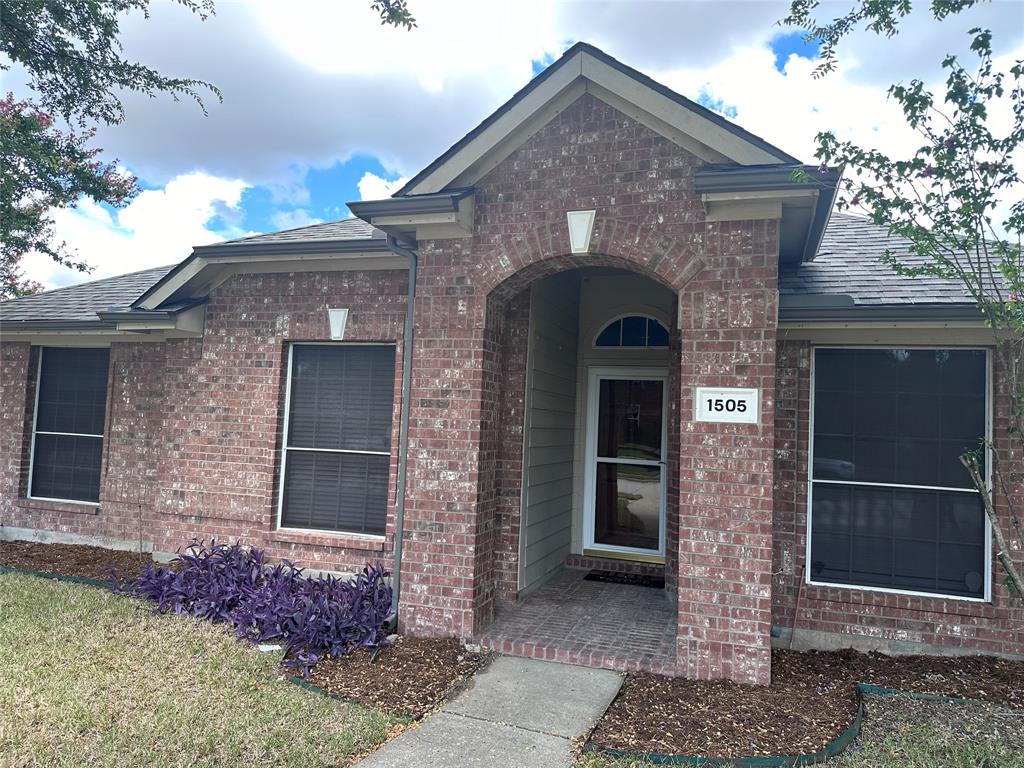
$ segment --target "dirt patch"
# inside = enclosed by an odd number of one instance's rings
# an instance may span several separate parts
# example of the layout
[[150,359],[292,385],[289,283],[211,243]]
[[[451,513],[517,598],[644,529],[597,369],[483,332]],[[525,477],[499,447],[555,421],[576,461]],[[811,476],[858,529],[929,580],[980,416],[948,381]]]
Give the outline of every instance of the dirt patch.
[[455,638],[433,639],[400,636],[372,659],[369,651],[359,650],[345,657],[319,662],[311,671],[309,682],[330,692],[396,716],[417,717],[433,708],[441,699],[480,667],[484,660],[484,655],[468,651]]
[[151,554],[108,549],[94,546],[16,541],[1,541],[0,546],[0,566],[4,566],[69,576],[106,580],[110,574],[109,566],[114,566],[119,574],[133,573],[152,561]]
[[777,651],[773,653],[773,681],[770,687],[744,686],[724,681],[696,681],[639,673],[629,675],[619,695],[595,729],[591,740],[598,746],[631,752],[720,757],[770,756],[817,752],[842,733],[851,723],[856,711],[856,683],[861,682],[916,692],[975,699],[1012,707],[1024,707],[1024,663],[986,657],[893,657],[852,652],[807,652]]

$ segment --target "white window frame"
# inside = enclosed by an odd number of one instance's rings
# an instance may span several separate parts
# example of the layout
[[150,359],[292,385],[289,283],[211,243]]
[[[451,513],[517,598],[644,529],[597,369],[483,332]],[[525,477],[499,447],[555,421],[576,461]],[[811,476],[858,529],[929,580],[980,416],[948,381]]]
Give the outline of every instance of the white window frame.
[[598,346],[597,340],[607,328],[614,323],[630,317],[643,317],[656,323],[666,330],[671,339],[671,334],[668,325],[656,317],[646,312],[634,311],[620,314],[604,322],[593,336],[591,348],[606,351],[620,351],[635,352],[649,350],[668,350],[670,346],[646,345],[641,347],[637,346],[625,346],[621,344],[621,331],[620,334],[620,344],[616,346]]
[[[99,438],[101,442],[101,458],[106,448],[105,443],[105,433],[98,434],[74,433],[37,430],[39,399],[42,381],[42,369],[43,357],[47,348],[39,345],[35,386],[28,476],[27,481],[26,498],[31,500],[57,502],[64,504],[72,504],[90,507],[100,507],[100,501],[95,502],[73,499],[37,496],[32,495],[36,441],[36,435],[52,435]],[[109,405],[109,365],[108,368],[108,384],[106,388],[106,396],[104,422],[106,423],[106,409]],[[102,467],[101,474],[100,490],[102,490]]]
[[[992,528],[988,515],[983,512],[985,524],[984,559],[984,596],[980,598],[886,587],[868,586],[813,580],[811,576],[811,555],[813,504],[813,483],[943,491],[948,492],[979,493],[976,489],[886,483],[822,480],[813,480],[815,417],[816,352],[820,349],[854,350],[859,349],[888,350],[894,349],[923,350],[984,351],[986,360],[985,407],[985,446],[991,446],[993,423],[993,368],[991,351],[988,347],[945,345],[901,345],[891,344],[851,345],[833,344],[811,345],[808,448],[806,468],[806,519],[804,565],[804,579],[806,585],[841,589],[906,595],[943,600],[954,600],[977,603],[992,603]],[[992,458],[990,449],[986,447],[986,485],[991,493]]]
[[[364,539],[370,541],[383,541],[387,534],[374,534],[339,530],[290,527],[282,525],[285,475],[288,451],[321,452],[328,453],[391,456],[391,451],[362,451],[347,449],[291,448],[287,445],[292,389],[293,351],[298,346],[319,346],[344,347],[369,346],[395,348],[394,343],[354,342],[289,342],[285,389],[284,412],[282,427],[281,452],[279,471],[276,530],[293,533],[337,536]],[[394,418],[394,394],[392,400],[392,421]],[[385,528],[387,524],[387,503],[385,509]]]

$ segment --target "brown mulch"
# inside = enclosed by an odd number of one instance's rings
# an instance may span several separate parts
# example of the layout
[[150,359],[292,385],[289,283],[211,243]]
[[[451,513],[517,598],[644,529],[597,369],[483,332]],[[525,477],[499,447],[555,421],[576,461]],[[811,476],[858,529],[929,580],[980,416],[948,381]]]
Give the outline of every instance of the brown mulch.
[[327,691],[396,716],[418,717],[430,710],[480,667],[486,657],[482,654],[470,652],[455,638],[434,639],[399,636],[372,660],[370,651],[359,650],[341,658],[321,661],[311,669],[309,682]]
[[0,566],[4,566],[68,576],[105,580],[109,578],[110,572],[108,566],[113,565],[119,574],[133,573],[152,561],[151,554],[108,549],[94,546],[18,541],[0,541]]
[[856,682],[923,693],[975,699],[1024,708],[1024,662],[985,657],[894,657],[850,651],[830,652],[773,652],[773,680],[769,687],[744,686],[725,681],[696,681],[639,673],[629,674],[620,693],[590,737],[596,746],[630,752],[730,758],[812,753],[822,749],[849,726],[856,713]]

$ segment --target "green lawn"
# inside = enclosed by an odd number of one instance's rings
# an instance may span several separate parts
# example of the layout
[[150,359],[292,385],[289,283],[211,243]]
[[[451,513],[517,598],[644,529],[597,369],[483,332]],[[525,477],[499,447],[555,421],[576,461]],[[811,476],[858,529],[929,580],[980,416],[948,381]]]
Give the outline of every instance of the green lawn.
[[154,616],[143,603],[95,588],[16,574],[0,574],[0,766],[115,766],[138,765],[181,766],[343,766],[386,739],[395,722],[380,713],[328,699],[288,683],[277,670],[279,654],[262,654],[248,644],[237,643],[224,627],[175,616]]

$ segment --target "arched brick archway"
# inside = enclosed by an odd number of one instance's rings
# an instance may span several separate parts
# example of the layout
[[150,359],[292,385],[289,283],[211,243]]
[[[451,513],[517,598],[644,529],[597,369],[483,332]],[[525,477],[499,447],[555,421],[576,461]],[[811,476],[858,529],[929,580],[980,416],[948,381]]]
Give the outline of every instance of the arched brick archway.
[[[770,677],[771,527],[774,457],[774,400],[778,243],[775,221],[674,224],[669,235],[658,231],[649,214],[632,221],[598,214],[588,254],[571,256],[564,210],[535,216],[538,224],[510,232],[490,218],[474,239],[421,242],[410,433],[410,459],[402,615],[407,632],[475,637],[493,616],[497,579],[494,477],[499,467],[495,423],[499,418],[496,382],[508,377],[493,353],[499,341],[495,307],[513,307],[514,296],[540,277],[584,265],[622,266],[654,279],[677,292],[679,341],[678,433],[669,437],[678,447],[678,599],[677,670],[680,675],[765,683]],[[700,386],[757,388],[761,394],[760,422],[749,426],[693,422],[693,394]]]
[[[553,256],[530,262],[495,286],[487,298],[484,356],[484,406],[481,410],[481,488],[481,508],[484,516],[494,520],[494,529],[483,544],[494,555],[481,557],[485,587],[479,594],[485,615],[489,615],[491,604],[513,602],[519,595],[520,537],[526,534],[521,521],[524,489],[524,425],[527,420],[527,370],[529,338],[536,329],[531,328],[531,287],[557,275],[582,270],[591,275],[594,268],[610,269],[639,276],[673,295],[672,308],[667,312],[666,325],[671,328],[668,358],[650,364],[664,365],[668,373],[669,408],[667,415],[670,435],[678,434],[679,334],[674,319],[677,294],[666,280],[637,265],[639,261],[601,254],[591,253]],[[677,552],[678,441],[670,439],[667,447],[666,578],[668,591],[674,596]],[[575,372],[577,382],[586,380],[586,368]],[[581,482],[582,468],[574,469],[574,483]],[[617,364],[630,365],[628,359]]]
[[614,219],[603,219],[596,221],[588,253],[571,253],[566,223],[539,225],[523,233],[507,236],[494,245],[490,258],[480,264],[475,278],[478,288],[486,295],[506,300],[537,279],[566,270],[587,266],[603,266],[628,269],[643,275],[678,293],[702,270],[705,264],[703,257],[704,237],[696,233],[687,241],[626,221]]

